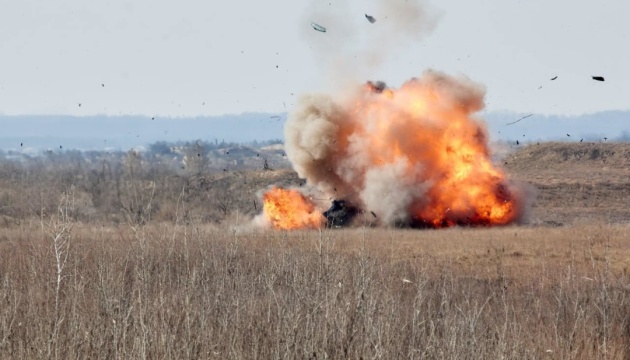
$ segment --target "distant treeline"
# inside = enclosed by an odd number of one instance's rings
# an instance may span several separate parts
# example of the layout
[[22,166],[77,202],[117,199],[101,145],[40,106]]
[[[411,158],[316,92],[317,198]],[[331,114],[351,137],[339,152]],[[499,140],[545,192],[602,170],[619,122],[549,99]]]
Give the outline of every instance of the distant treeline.
[[147,150],[148,153],[159,154],[167,154],[172,153],[174,148],[186,148],[194,146],[200,146],[208,151],[244,146],[254,148],[260,148],[273,145],[283,144],[283,140],[279,139],[260,141],[243,142],[243,143],[219,141],[217,139],[214,141],[201,140],[191,141],[176,141],[172,142],[166,141],[158,141],[148,145]]

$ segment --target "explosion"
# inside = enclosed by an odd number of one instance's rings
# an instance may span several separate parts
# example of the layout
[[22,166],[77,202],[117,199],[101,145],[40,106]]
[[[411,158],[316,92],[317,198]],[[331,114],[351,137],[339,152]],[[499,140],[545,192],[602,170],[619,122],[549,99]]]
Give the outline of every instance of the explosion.
[[[492,163],[484,124],[472,115],[484,108],[485,89],[466,78],[457,78],[433,71],[426,71],[422,77],[412,79],[397,89],[388,88],[384,83],[368,83],[346,99],[334,98],[327,95],[312,95],[303,97],[285,125],[286,153],[298,175],[320,190],[336,199],[343,199],[362,211],[373,214],[382,225],[404,225],[416,227],[447,227],[457,225],[487,226],[508,224],[519,219],[523,212],[523,198],[521,189],[507,180],[505,174]],[[277,228],[316,227],[323,223],[311,204],[297,192],[292,192],[291,200],[280,201],[275,189],[265,195],[265,215]]]
[[266,217],[273,227],[278,229],[287,230],[303,228],[318,228],[322,226],[324,222],[323,216],[308,199],[296,190],[289,190],[275,187],[263,194],[263,210]]

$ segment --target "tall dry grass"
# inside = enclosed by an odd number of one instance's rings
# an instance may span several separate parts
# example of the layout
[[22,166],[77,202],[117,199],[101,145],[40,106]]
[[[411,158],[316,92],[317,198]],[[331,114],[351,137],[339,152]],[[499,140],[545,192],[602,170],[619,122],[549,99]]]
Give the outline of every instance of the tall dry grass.
[[[0,358],[29,359],[49,358],[156,359],[373,359],[420,358],[439,359],[630,359],[630,279],[628,273],[630,249],[626,239],[627,227],[603,225],[553,229],[543,228],[453,229],[442,231],[425,231],[360,229],[287,232],[253,230],[236,226],[215,227],[187,222],[114,225],[73,223],[61,213],[0,231]],[[66,248],[55,248],[53,224],[65,229]],[[58,251],[65,264],[59,271]]]

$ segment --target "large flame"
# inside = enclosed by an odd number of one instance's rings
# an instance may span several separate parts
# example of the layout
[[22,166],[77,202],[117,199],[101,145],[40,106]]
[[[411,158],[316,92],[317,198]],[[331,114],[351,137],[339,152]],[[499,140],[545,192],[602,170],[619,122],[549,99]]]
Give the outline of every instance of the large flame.
[[471,115],[483,108],[484,89],[466,78],[455,78],[433,71],[427,71],[421,78],[408,81],[399,89],[388,88],[382,83],[368,83],[348,100],[340,101],[324,95],[304,97],[296,111],[291,114],[285,128],[286,152],[299,176],[335,198],[348,200],[363,210],[375,212],[382,223],[389,225],[405,223],[414,226],[442,227],[456,225],[482,225],[507,224],[517,219],[522,213],[520,192],[491,161],[484,124]]
[[306,197],[296,190],[291,190],[274,187],[263,194],[263,210],[266,218],[274,228],[286,230],[305,228],[319,228],[324,222],[323,216]]

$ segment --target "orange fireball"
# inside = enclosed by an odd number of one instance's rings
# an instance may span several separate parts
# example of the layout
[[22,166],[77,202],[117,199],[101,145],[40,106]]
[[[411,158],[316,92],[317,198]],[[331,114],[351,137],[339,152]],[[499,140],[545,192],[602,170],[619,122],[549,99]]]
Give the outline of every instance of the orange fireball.
[[522,190],[507,180],[503,171],[493,164],[488,144],[488,136],[483,122],[473,114],[484,108],[484,88],[464,77],[453,77],[436,71],[427,71],[419,78],[414,78],[398,88],[388,88],[383,82],[367,83],[348,98],[317,95],[303,97],[285,125],[286,152],[300,178],[305,178],[325,193],[338,199],[346,199],[363,210],[373,212],[381,224],[388,225],[404,224],[421,227],[446,227],[456,225],[504,225],[518,220],[523,213]]
[[369,145],[366,149],[370,158],[366,171],[377,168],[387,168],[401,161],[405,164],[400,172],[400,177],[424,187],[422,193],[411,200],[407,209],[410,223],[418,226],[445,227],[455,225],[497,225],[506,224],[514,220],[518,214],[505,176],[491,161],[486,132],[482,124],[469,114],[482,108],[483,103],[473,87],[467,88],[455,82],[446,87],[440,82],[412,80],[398,90],[367,87],[369,94],[359,97],[354,112],[349,115],[354,125],[353,135]]
[[319,228],[324,224],[325,220],[323,216],[308,199],[297,190],[291,190],[274,187],[263,194],[263,207],[264,215],[274,228],[285,230],[308,228]]

